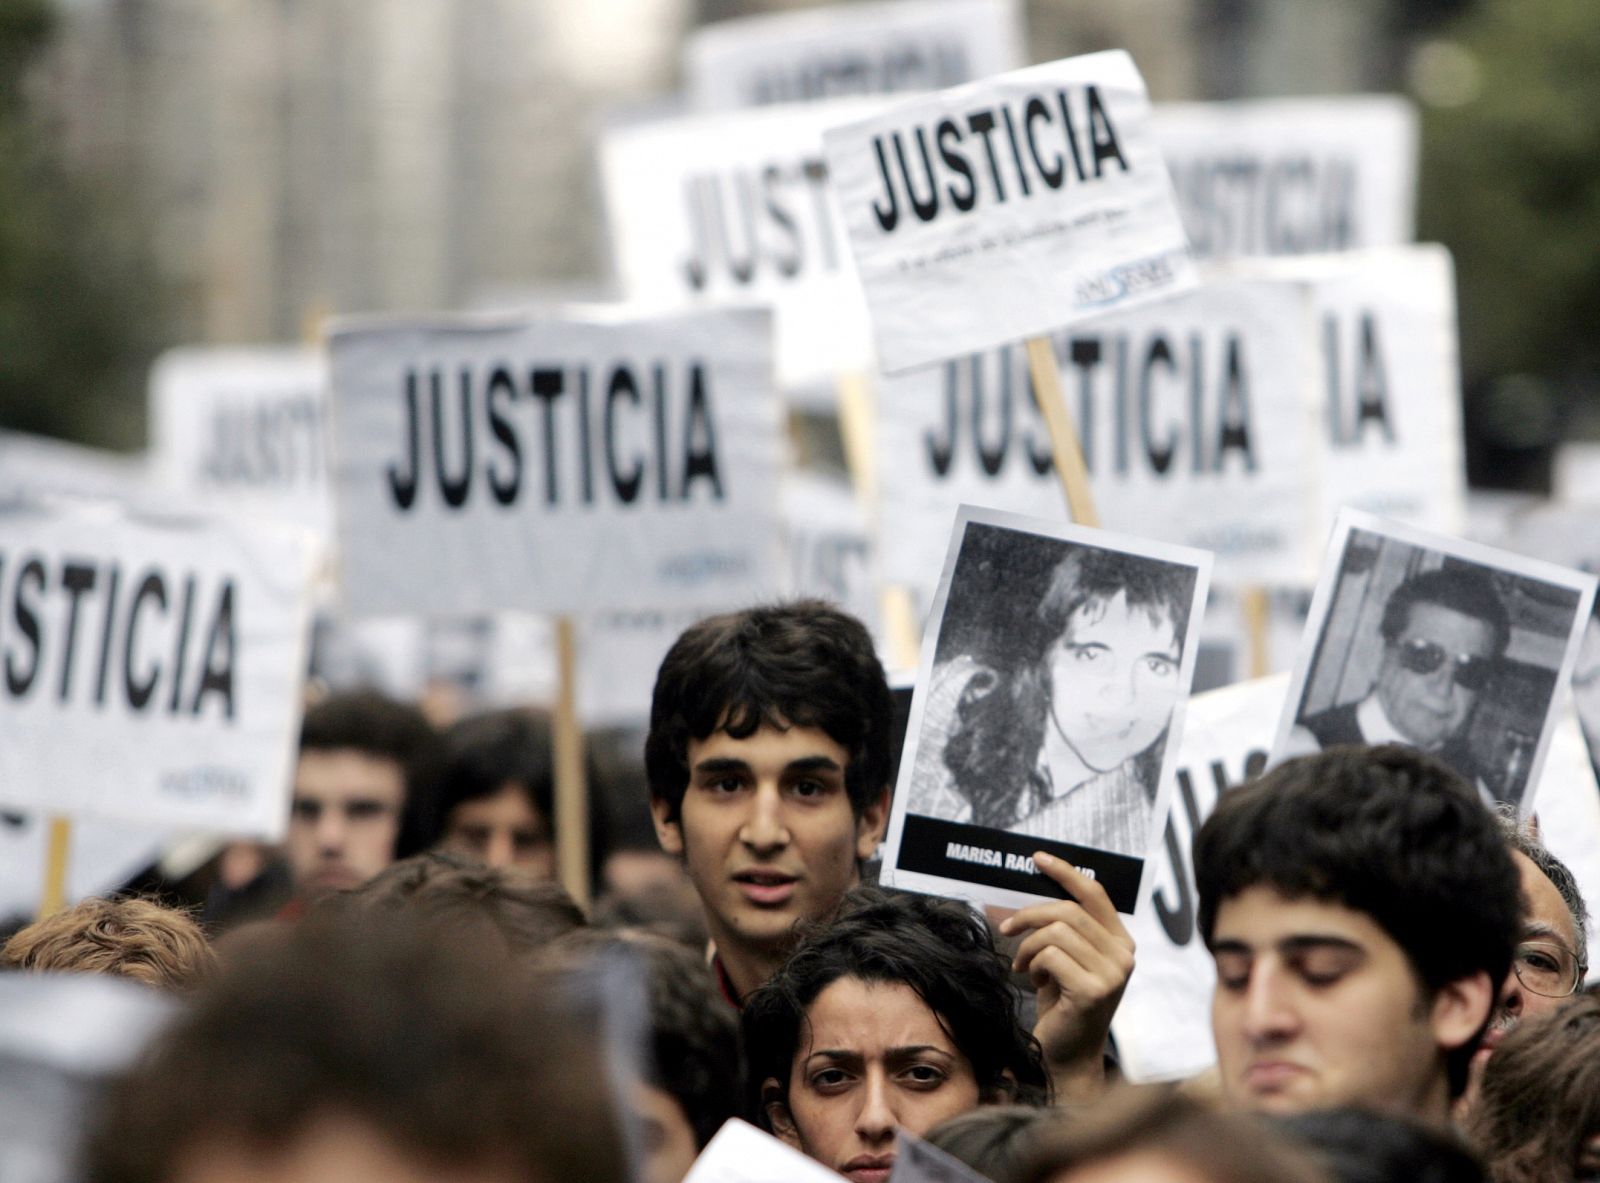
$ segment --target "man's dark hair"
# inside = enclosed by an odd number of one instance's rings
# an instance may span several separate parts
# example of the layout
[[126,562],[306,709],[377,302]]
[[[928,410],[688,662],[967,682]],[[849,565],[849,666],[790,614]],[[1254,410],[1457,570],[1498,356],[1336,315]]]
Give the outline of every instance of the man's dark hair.
[[447,822],[450,812],[458,805],[498,794],[509,781],[519,786],[543,819],[552,837],[554,829],[554,776],[550,719],[545,714],[525,709],[509,709],[486,712],[459,720],[445,731],[436,804],[441,825]]
[[647,995],[649,1053],[641,1067],[646,1082],[675,1098],[694,1134],[697,1148],[702,1150],[727,1120],[740,1114],[740,1062],[737,1024],[732,1009],[720,998],[715,979],[703,956],[686,949],[669,938],[637,930],[605,931],[586,929],[562,938],[547,951],[544,967],[557,973],[586,972],[600,966],[608,970],[619,964],[639,967]]
[[503,948],[515,957],[535,954],[553,941],[587,924],[583,911],[559,884],[530,878],[512,869],[490,868],[470,859],[437,850],[397,861],[362,886],[326,897],[318,907],[346,914],[393,918],[409,917],[419,924],[476,932],[498,938]]
[[370,688],[332,693],[307,707],[302,718],[300,750],[329,751],[350,748],[376,758],[393,760],[403,770],[405,798],[395,852],[396,857],[404,857],[425,848],[431,839],[433,809],[430,800],[438,770],[440,743],[438,733],[419,710]]
[[1397,586],[1386,603],[1380,627],[1382,637],[1392,644],[1408,626],[1412,604],[1432,603],[1484,621],[1493,629],[1495,654],[1503,654],[1509,641],[1511,624],[1507,611],[1491,576],[1476,566],[1457,565],[1414,574]]
[[527,1180],[625,1179],[615,1121],[608,1102],[602,1056],[591,1035],[561,1018],[506,961],[480,943],[441,940],[436,932],[407,925],[316,916],[238,946],[222,974],[113,1090],[87,1152],[86,1183],[164,1183],[184,1162],[225,1147],[265,1156],[280,1152],[320,1120],[335,1115],[367,1127],[420,1165],[438,1170],[485,1166]]
[[1483,1166],[1457,1135],[1400,1115],[1348,1107],[1308,1112],[1272,1119],[1270,1123],[1305,1145],[1319,1159],[1336,1183],[1485,1183]]
[[689,779],[687,750],[690,740],[704,740],[720,728],[736,739],[747,738],[762,727],[818,727],[850,754],[845,779],[849,799],[857,816],[876,800],[887,786],[892,698],[869,633],[858,620],[823,600],[798,600],[786,604],[758,607],[703,620],[682,633],[662,662],[655,686],[645,753],[651,795],[668,803],[672,820],[677,817]]
[[[1195,838],[1194,853],[1201,935],[1210,948],[1220,905],[1253,887],[1265,886],[1290,899],[1309,898],[1341,905],[1371,917],[1402,949],[1427,994],[1482,970],[1497,989],[1508,973],[1521,925],[1520,879],[1495,819],[1460,774],[1436,758],[1402,745],[1342,746],[1290,760],[1224,795]],[[1450,1054],[1451,1095],[1459,1095],[1476,1040]]]
[[740,1022],[746,1065],[746,1111],[749,1118],[771,1129],[761,1088],[768,1077],[778,1081],[782,1100],[787,1101],[791,1071],[803,1039],[808,1010],[825,988],[842,979],[908,985],[934,1014],[958,1051],[971,1063],[981,1096],[1030,1104],[1047,1104],[1051,1087],[1038,1042],[1017,1021],[1018,990],[984,920],[960,902],[863,885],[846,894],[835,915],[810,925],[786,965],[748,997]]

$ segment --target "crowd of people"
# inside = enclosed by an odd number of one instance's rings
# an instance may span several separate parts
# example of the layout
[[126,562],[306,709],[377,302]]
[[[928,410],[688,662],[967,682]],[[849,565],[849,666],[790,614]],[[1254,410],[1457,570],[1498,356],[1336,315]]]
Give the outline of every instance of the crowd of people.
[[[1194,841],[1200,930],[1215,961],[1215,1071],[1184,1082],[1137,1086],[1122,1080],[1110,1023],[1137,961],[1133,941],[1101,885],[1066,861],[1040,853],[1037,868],[1062,894],[1008,914],[874,885],[872,863],[890,812],[892,695],[866,629],[820,601],[796,601],[705,619],[681,635],[659,668],[636,803],[662,850],[644,873],[597,871],[600,902],[587,913],[557,884],[548,725],[517,710],[460,720],[440,733],[417,711],[370,692],[333,695],[307,709],[282,861],[261,850],[229,851],[200,911],[141,897],[91,899],[16,931],[0,954],[7,971],[121,975],[181,998],[178,1014],[84,1120],[80,1177],[92,1183],[218,1183],[241,1180],[678,1181],[728,1119],[743,1118],[855,1183],[884,1183],[897,1166],[897,1132],[919,1135],[994,1183],[1409,1180],[1519,1183],[1600,1178],[1600,992],[1587,988],[1586,907],[1572,876],[1527,827],[1493,812],[1459,771],[1416,748],[1330,743],[1226,792]],[[1020,783],[968,799],[1009,801],[1030,790]]]

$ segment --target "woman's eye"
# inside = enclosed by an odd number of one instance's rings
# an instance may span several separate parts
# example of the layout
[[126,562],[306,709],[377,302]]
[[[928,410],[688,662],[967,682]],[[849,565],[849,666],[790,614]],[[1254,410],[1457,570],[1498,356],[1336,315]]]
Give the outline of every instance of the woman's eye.
[[848,1073],[840,1069],[833,1068],[822,1070],[812,1075],[810,1082],[813,1088],[823,1091],[837,1091],[847,1086],[850,1079]]
[[1177,672],[1177,663],[1171,659],[1163,656],[1150,656],[1145,659],[1146,666],[1150,673],[1158,677],[1169,677]]
[[908,1066],[903,1075],[908,1082],[915,1086],[926,1088],[936,1087],[946,1080],[945,1072],[934,1065],[922,1064]]

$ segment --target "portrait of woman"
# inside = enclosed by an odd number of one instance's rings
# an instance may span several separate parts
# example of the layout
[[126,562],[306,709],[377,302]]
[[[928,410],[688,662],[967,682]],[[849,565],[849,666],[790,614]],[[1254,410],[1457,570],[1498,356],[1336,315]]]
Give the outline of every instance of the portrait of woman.
[[935,665],[924,715],[924,733],[947,737],[918,751],[909,809],[925,816],[1007,830],[1136,857],[1147,851],[1160,768],[1174,706],[1185,691],[1180,671],[1197,573],[1186,565],[1074,543],[1057,542],[1042,578],[1026,579],[1027,563],[1018,565],[1019,582],[1043,588],[981,633],[985,643],[946,655]]

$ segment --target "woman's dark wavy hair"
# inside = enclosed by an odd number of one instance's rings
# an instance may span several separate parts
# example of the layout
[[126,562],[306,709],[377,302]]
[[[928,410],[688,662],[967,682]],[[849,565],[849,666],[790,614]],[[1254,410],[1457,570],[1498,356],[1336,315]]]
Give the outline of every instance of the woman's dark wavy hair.
[[645,758],[651,796],[669,804],[671,820],[677,817],[689,780],[687,751],[690,740],[704,740],[720,728],[736,739],[745,739],[762,727],[818,727],[849,753],[845,782],[852,808],[858,816],[885,790],[888,781],[893,704],[884,671],[866,628],[852,616],[821,600],[804,599],[707,618],[683,632],[663,661],[655,684]]
[[[1050,714],[1051,654],[1078,610],[1100,606],[1124,592],[1130,609],[1142,609],[1154,624],[1171,623],[1181,653],[1194,589],[1194,571],[1177,565],[1101,549],[1073,547],[1055,566],[1045,592],[1032,613],[1005,640],[1003,650],[991,656],[1000,673],[983,671],[973,677],[957,706],[956,723],[942,755],[958,790],[972,804],[974,824],[1006,828],[1044,803],[1028,799],[1033,792],[1031,776],[1037,764]],[[1153,802],[1166,731],[1136,758],[1135,770]]]
[[1503,1040],[1486,1067],[1481,1094],[1467,1131],[1496,1183],[1560,1183],[1573,1179],[1579,1151],[1584,1140],[1600,1132],[1600,987],[1590,987],[1559,1011],[1524,1021]]
[[1037,1040],[1017,1022],[1018,991],[983,919],[955,901],[864,886],[847,893],[834,916],[815,922],[782,969],[749,997],[741,1018],[741,1034],[746,1070],[746,1111],[751,1120],[771,1130],[762,1095],[765,1080],[774,1079],[786,1104],[793,1064],[804,1043],[808,1009],[826,987],[845,977],[872,983],[901,983],[910,987],[929,1007],[955,1046],[971,1063],[982,1097],[1034,1105],[1048,1104],[1051,1088]]

